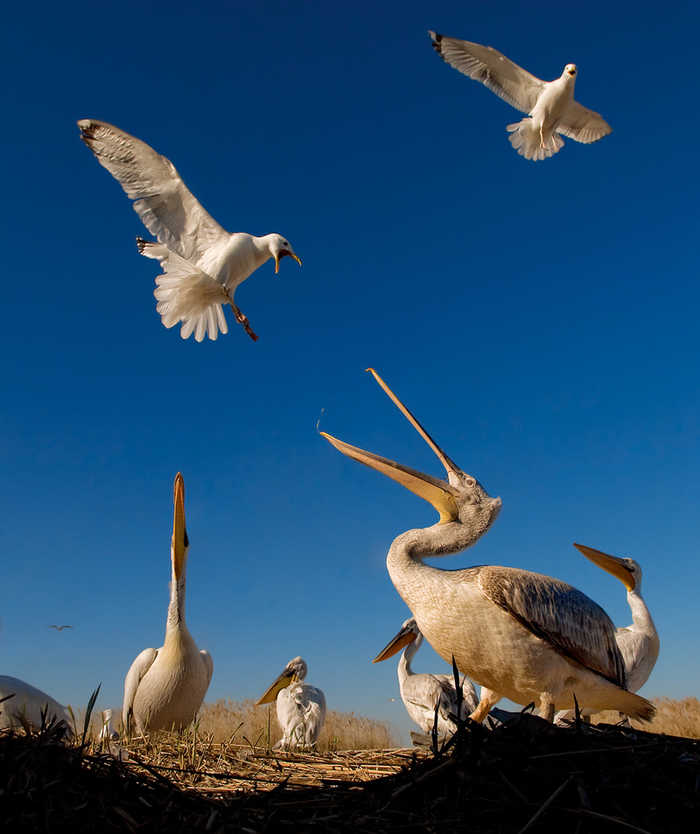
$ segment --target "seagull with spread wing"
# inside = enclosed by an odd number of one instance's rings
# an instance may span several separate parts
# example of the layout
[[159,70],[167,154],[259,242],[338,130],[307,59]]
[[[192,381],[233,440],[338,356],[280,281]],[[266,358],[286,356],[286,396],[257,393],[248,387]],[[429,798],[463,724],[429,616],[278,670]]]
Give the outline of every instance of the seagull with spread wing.
[[228,234],[207,212],[188,189],[171,162],[145,143],[108,123],[92,119],[78,121],[82,139],[103,166],[118,180],[145,226],[157,239],[158,243],[137,238],[139,253],[160,262],[164,272],[156,278],[157,310],[165,327],[170,328],[182,321],[180,334],[184,340],[194,333],[196,341],[201,342],[206,334],[213,341],[219,333],[229,332],[222,305],[230,305],[236,318],[253,340],[257,339],[246,317],[234,302],[234,294],[237,287],[271,257],[278,273],[280,259],[286,255],[301,263],[288,241],[277,233],[258,237],[245,233]]
[[610,133],[612,129],[600,114],[584,107],[574,100],[574,89],[577,72],[576,64],[567,64],[559,78],[550,82],[540,80],[492,47],[448,37],[429,31],[433,47],[448,64],[469,77],[482,83],[489,89],[514,107],[529,115],[519,122],[508,125],[509,141],[521,156],[537,161],[552,156],[564,146],[562,135],[582,143],[592,143]]

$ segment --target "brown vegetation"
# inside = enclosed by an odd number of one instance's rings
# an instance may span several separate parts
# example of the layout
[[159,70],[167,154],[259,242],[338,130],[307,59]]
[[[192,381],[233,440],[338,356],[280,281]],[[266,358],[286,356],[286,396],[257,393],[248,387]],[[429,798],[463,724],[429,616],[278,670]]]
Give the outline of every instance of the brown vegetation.
[[[254,746],[271,747],[281,738],[282,732],[278,724],[274,705],[256,707],[251,699],[239,702],[228,699],[204,705],[200,713],[198,725],[200,734],[210,735],[214,742],[232,741],[245,742]],[[388,723],[349,713],[329,710],[317,744],[318,751],[386,749],[396,747],[397,743],[394,733]]]
[[0,791],[4,828],[16,834],[37,830],[78,834],[97,831],[180,832],[200,831],[218,834],[271,831],[386,834],[468,829],[485,834],[574,831],[580,834],[632,831],[642,834],[685,834],[695,827],[700,806],[700,741],[673,738],[619,727],[593,727],[581,724],[560,729],[525,713],[491,732],[477,726],[467,727],[452,746],[433,755],[402,751],[311,754],[277,753],[226,742],[219,744],[201,738],[194,727],[181,734],[164,734],[105,749],[62,742],[58,730],[48,727],[37,733],[0,733]]

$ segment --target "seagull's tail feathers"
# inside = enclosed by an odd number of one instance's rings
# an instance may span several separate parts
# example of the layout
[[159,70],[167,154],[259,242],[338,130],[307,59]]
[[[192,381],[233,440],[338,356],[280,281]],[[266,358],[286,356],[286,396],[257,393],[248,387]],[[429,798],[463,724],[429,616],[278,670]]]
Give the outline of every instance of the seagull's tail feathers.
[[510,134],[509,141],[519,154],[527,159],[538,161],[550,157],[559,151],[564,146],[564,141],[558,133],[552,132],[549,136],[545,135],[543,143],[538,129],[531,118],[527,117],[516,123],[507,125],[507,130]]
[[207,334],[210,340],[216,340],[219,332],[226,334],[228,330],[222,306],[227,298],[225,288],[217,281],[163,245],[138,238],[137,245],[142,255],[159,260],[164,271],[156,277],[156,287],[154,295],[158,302],[156,308],[166,329],[182,322],[180,334],[184,340],[194,334],[196,342],[201,342]]

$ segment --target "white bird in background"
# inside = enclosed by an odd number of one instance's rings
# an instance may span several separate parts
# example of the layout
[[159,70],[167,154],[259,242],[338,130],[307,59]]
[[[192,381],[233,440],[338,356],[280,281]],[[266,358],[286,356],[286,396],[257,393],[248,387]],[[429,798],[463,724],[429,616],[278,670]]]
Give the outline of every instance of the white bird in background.
[[54,629],[60,632],[66,629],[70,629],[74,627],[71,625],[59,625],[53,624],[48,626],[50,627],[48,628]]
[[280,259],[286,255],[301,263],[288,241],[277,233],[258,237],[244,233],[228,234],[205,210],[188,189],[171,162],[144,142],[105,122],[84,118],[78,122],[82,139],[99,161],[119,182],[129,198],[135,201],[133,206],[144,224],[160,243],[137,239],[139,252],[160,262],[164,273],[156,277],[157,310],[165,327],[170,328],[182,321],[181,335],[184,340],[194,333],[196,341],[201,342],[206,334],[212,340],[228,332],[222,305],[230,305],[236,318],[253,340],[257,339],[247,319],[234,302],[235,289],[270,258],[274,258],[277,274]]
[[[616,628],[616,641],[623,659],[627,684],[627,688],[632,692],[637,692],[647,681],[658,658],[660,647],[660,640],[653,620],[641,593],[642,569],[634,559],[616,557],[581,544],[573,544],[588,559],[620,580],[627,589],[627,599],[631,612],[633,621],[630,626]],[[573,711],[565,711],[557,715],[557,722],[564,718],[569,719],[573,716]],[[584,714],[589,715],[594,711],[586,708]]]
[[307,665],[301,657],[294,657],[256,703],[258,705],[270,703],[276,700],[276,709],[278,721],[283,731],[283,736],[275,745],[275,749],[291,750],[296,749],[309,749],[315,746],[324,722],[326,713],[326,703],[324,694],[319,688],[302,682],[307,675]]
[[447,470],[447,482],[424,474],[321,433],[338,451],[392,478],[431,504],[441,515],[438,523],[426,528],[407,530],[393,541],[386,560],[392,582],[414,616],[421,632],[441,657],[450,664],[453,656],[460,671],[482,686],[480,702],[470,717],[480,723],[502,696],[524,705],[535,702],[542,716],[552,722],[556,709],[569,708],[575,694],[580,704],[600,709],[615,709],[640,718],[650,718],[656,710],[650,702],[626,690],[623,660],[616,642],[615,627],[603,609],[577,589],[554,578],[511,567],[479,566],[458,570],[443,570],[426,565],[423,559],[456,553],[475,543],[490,527],[502,506],[499,498],[491,498],[477,480],[460,469],[441,449],[375,371],[371,370],[378,383],[430,446]]
[[[385,661],[405,646],[397,670],[401,698],[410,717],[421,729],[424,733],[431,734],[435,721],[435,707],[438,706],[437,735],[442,738],[453,735],[458,728],[453,717],[458,715],[457,694],[453,675],[439,674],[414,673],[411,668],[411,661],[420,647],[424,638],[414,618],[409,618],[402,624],[402,628],[372,662]],[[463,698],[459,716],[465,720],[476,708],[479,700],[475,688],[471,681],[465,678],[462,683]]]
[[114,729],[112,725],[113,710],[111,708],[102,711],[102,726],[98,738],[101,740],[116,740],[119,738],[119,734]]
[[158,649],[148,648],[141,652],[132,663],[125,679],[123,709],[123,725],[127,733],[132,727],[132,717],[142,734],[149,730],[181,728],[191,723],[200,707],[212,677],[213,662],[209,652],[198,649],[185,623],[185,601],[186,567],[189,544],[185,522],[184,497],[184,482],[182,474],[178,472],[174,484],[174,517],[171,550],[172,574],[170,602],[168,608],[164,645]]
[[0,730],[15,727],[22,727],[23,719],[32,727],[38,730],[42,725],[42,713],[45,712],[47,722],[54,720],[62,722],[68,731],[72,734],[70,713],[67,708],[59,703],[49,695],[24,681],[8,676],[0,676]]
[[599,114],[580,105],[573,97],[577,68],[574,64],[567,64],[559,78],[550,82],[540,80],[492,47],[448,37],[429,31],[433,47],[444,60],[457,70],[471,78],[481,82],[489,89],[521,112],[527,113],[529,117],[506,127],[511,134],[509,140],[518,153],[527,159],[542,160],[558,152],[565,144],[559,133],[580,143],[592,143],[611,133],[611,127]]

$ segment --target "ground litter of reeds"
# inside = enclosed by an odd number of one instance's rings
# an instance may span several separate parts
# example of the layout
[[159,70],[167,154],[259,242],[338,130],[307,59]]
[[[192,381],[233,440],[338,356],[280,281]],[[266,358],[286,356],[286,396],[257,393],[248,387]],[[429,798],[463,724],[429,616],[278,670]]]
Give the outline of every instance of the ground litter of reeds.
[[0,737],[0,821],[7,832],[276,832],[419,832],[472,831],[481,834],[539,832],[672,834],[697,830],[700,807],[700,741],[609,725],[590,726],[578,721],[561,729],[525,713],[491,732],[470,724],[447,749],[421,752],[400,750],[311,753],[283,753],[247,745],[199,741],[195,736],[153,744],[147,740],[111,744],[110,751],[61,742],[61,730],[51,726],[37,733],[7,732]]

